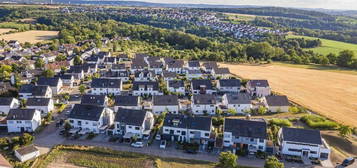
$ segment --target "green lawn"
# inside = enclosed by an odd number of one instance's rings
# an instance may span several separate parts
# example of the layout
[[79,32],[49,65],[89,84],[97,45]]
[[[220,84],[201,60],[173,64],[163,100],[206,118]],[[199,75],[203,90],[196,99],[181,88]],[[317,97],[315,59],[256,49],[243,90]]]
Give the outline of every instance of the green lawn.
[[[353,50],[357,55],[357,44],[354,44],[337,41],[324,39],[320,39],[322,42],[322,46],[320,47],[308,49],[304,49],[307,50],[311,50],[317,53],[319,53],[325,55],[329,54],[330,53],[334,53],[338,54],[340,51],[347,50]],[[299,38],[312,39],[316,39],[318,38],[305,36],[292,35],[288,35],[288,38]]]

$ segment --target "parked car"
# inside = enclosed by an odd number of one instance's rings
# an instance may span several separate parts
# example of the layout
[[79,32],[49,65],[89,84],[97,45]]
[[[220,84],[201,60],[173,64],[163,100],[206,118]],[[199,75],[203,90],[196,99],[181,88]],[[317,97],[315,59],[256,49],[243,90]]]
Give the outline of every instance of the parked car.
[[143,143],[144,142],[138,141],[133,143],[132,142],[131,146],[137,148],[142,148],[144,146]]
[[342,166],[346,167],[347,166],[351,165],[355,162],[355,158],[351,158],[353,157],[345,159],[342,163]]
[[150,136],[151,135],[143,135],[143,139],[148,140]]
[[197,154],[197,151],[193,149],[186,149],[185,152],[191,154]]
[[157,140],[161,140],[161,135],[160,134],[156,134],[155,139]]
[[161,149],[165,149],[166,147],[166,142],[167,144],[166,140],[162,140],[160,143],[160,147]]

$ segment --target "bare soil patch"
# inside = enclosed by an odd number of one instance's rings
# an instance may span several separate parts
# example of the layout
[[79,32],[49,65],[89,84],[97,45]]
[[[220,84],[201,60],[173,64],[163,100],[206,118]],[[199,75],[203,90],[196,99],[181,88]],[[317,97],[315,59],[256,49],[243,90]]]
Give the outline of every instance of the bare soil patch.
[[221,64],[221,66],[230,68],[231,73],[246,79],[268,79],[273,91],[286,95],[294,102],[311,109],[311,110],[338,122],[357,127],[357,75],[347,74],[332,72],[299,68],[295,68],[276,65],[243,65]]
[[4,28],[0,28],[0,35],[14,30],[16,29]]
[[9,34],[3,35],[0,36],[0,39],[3,39],[8,41],[11,40],[17,40],[21,43],[29,42],[32,43],[42,42],[43,41],[52,39],[57,37],[58,35],[58,31],[44,31],[30,30],[32,31],[21,32]]

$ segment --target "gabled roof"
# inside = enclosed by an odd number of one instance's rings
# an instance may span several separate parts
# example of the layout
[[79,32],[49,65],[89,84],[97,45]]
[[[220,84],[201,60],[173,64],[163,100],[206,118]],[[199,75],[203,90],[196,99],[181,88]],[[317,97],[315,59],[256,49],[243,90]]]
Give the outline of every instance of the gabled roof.
[[50,90],[49,87],[50,86],[34,86],[34,88],[32,90],[32,95],[35,96],[45,96],[48,90]]
[[322,140],[321,135],[319,130],[306,129],[296,128],[290,128],[284,127],[282,128],[282,132],[283,140],[286,141],[297,142],[301,143],[316,144],[322,144]]
[[9,120],[32,120],[36,111],[35,109],[10,109],[10,110],[6,119]]
[[184,87],[184,81],[180,80],[172,80],[168,81],[168,87],[178,88],[183,87]]
[[119,64],[113,64],[111,68],[111,69],[116,70],[125,70],[126,69],[126,65],[123,63]]
[[289,106],[290,104],[288,100],[287,96],[277,96],[273,95],[271,96],[266,96],[265,98],[267,102],[268,105],[271,106]]
[[35,86],[31,84],[26,84],[22,85],[19,91],[19,93],[32,93],[32,91]]
[[81,104],[92,105],[104,106],[105,105],[105,101],[106,97],[105,95],[83,95],[81,99]]
[[259,87],[269,87],[269,84],[267,80],[252,80],[248,81],[248,83],[252,88]]
[[210,61],[203,63],[203,66],[207,69],[214,69],[218,68],[217,62],[213,61]]
[[96,78],[92,80],[91,84],[91,88],[120,88],[121,84],[121,80],[119,79],[110,79],[100,78]]
[[219,83],[221,87],[240,87],[241,85],[241,81],[238,79],[223,79],[219,80]]
[[154,91],[155,90],[159,90],[158,83],[159,82],[150,82],[138,81],[134,81],[133,84],[133,90],[139,90],[139,87],[145,87],[145,89],[150,88],[148,87],[152,87]]
[[39,151],[38,150],[33,144],[31,145],[30,145],[20,148],[16,150],[14,150],[22,156],[35,152]]
[[105,108],[100,106],[92,105],[75,104],[73,108],[70,113],[70,114],[68,118],[79,119],[86,120],[97,121],[101,118],[100,117],[104,111]]
[[202,87],[200,86],[204,86],[207,88],[205,89],[212,90],[213,88],[213,86],[210,80],[202,79],[196,79],[198,80],[193,80],[191,81],[192,83],[193,90],[198,90]]
[[140,126],[144,123],[146,114],[146,111],[142,110],[138,110],[128,109],[119,108],[115,117],[115,122],[119,122],[124,123],[128,125],[131,125]]
[[259,121],[248,120],[238,119],[230,119],[226,118],[224,122],[224,132],[231,132],[233,136],[240,137],[246,137],[255,138],[266,139],[267,137],[267,126],[265,122]]
[[180,104],[178,102],[178,96],[176,95],[155,95],[157,96],[153,96],[153,105],[160,106],[172,105],[176,105]]
[[173,60],[168,60],[170,61],[166,62],[166,64],[168,67],[169,68],[182,68],[184,64],[184,61],[183,60],[179,60],[171,59]]
[[145,61],[144,59],[138,59],[136,58],[132,60],[132,65],[130,66],[134,69],[143,69],[147,67],[148,67],[148,65]]
[[245,93],[240,93],[238,94],[226,94],[227,100],[229,105],[230,104],[251,104],[251,98],[249,94]]
[[210,94],[206,94],[202,95],[201,94],[199,95],[193,95],[193,103],[196,104],[208,105],[212,104],[216,104],[216,98],[215,96]]
[[52,87],[56,87],[58,84],[60,80],[60,78],[58,77],[54,77],[50,78],[40,77],[37,82],[38,85],[43,85],[43,86],[47,85]]
[[0,154],[0,167],[7,168],[12,168],[13,166],[3,157],[4,156]]
[[121,96],[115,96],[115,106],[136,106],[140,105],[137,103],[139,103],[138,99],[139,101],[139,97],[137,96],[125,96],[119,95]]
[[170,127],[182,128],[187,129],[202,130],[206,131],[210,131],[211,129],[211,117],[206,117],[194,116],[194,117],[182,115],[168,114],[167,114],[165,118],[163,126]]
[[116,78],[125,77],[129,77],[130,75],[128,71],[124,70],[125,71],[108,71],[104,73],[101,77],[104,78],[114,78],[118,77]]
[[164,78],[170,77],[174,77],[172,78],[176,77],[177,73],[176,75],[176,72],[172,72],[164,70],[162,74]]
[[28,100],[27,98],[26,105],[29,106],[48,106],[51,99],[49,98],[29,98]]
[[0,97],[0,106],[10,106],[10,105],[12,102],[14,98],[12,97]]

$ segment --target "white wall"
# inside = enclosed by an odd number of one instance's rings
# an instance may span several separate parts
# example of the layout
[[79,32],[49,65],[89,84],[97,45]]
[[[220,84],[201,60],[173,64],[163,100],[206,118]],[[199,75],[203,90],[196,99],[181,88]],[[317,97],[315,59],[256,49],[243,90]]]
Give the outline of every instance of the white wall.
[[40,112],[36,110],[35,114],[34,115],[32,120],[7,120],[8,133],[9,132],[21,132],[21,128],[23,127],[25,132],[34,132],[41,124],[41,116]]
[[153,105],[153,109],[152,107],[153,112],[155,115],[159,115],[163,112],[168,111],[168,113],[174,114],[178,114],[179,109],[178,105],[168,106],[158,106]]
[[208,113],[206,114],[215,115],[216,113],[216,105],[212,104],[208,105],[194,104],[192,103],[191,105],[192,113],[196,115],[203,115],[205,110]]
[[31,159],[36,158],[41,155],[40,154],[40,153],[37,149],[37,151],[21,156],[16,150],[15,152],[15,156],[22,162],[24,162]]

